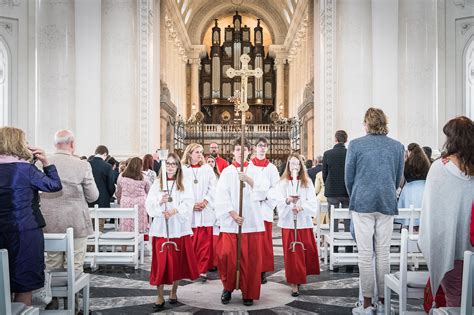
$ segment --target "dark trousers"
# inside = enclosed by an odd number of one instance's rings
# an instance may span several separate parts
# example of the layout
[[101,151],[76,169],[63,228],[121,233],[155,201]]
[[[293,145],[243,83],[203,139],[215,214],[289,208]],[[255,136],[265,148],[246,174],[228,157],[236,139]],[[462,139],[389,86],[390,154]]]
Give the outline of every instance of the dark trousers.
[[[330,219],[331,219],[330,214],[330,210],[332,205],[334,205],[334,208],[348,208],[349,206],[349,197],[327,197],[328,207],[328,214]],[[350,219],[345,219],[344,222],[344,231],[346,232],[350,232]],[[345,250],[346,253],[353,252],[353,247],[351,246],[347,246],[346,245]],[[339,231],[338,222],[333,222],[334,226],[334,231]],[[334,249],[337,253],[338,249],[339,248],[335,247]]]

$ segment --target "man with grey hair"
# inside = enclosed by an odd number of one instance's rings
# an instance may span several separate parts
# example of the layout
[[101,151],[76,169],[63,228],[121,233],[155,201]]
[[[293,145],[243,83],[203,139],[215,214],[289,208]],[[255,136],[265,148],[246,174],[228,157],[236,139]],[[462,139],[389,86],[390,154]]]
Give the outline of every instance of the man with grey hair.
[[[73,154],[76,148],[74,134],[68,130],[60,130],[55,133],[54,140],[56,150],[54,154],[47,158],[55,164],[64,187],[60,192],[54,193],[41,193],[41,209],[46,222],[45,233],[65,233],[68,227],[74,228],[74,255],[75,269],[77,273],[83,272],[83,266],[86,249],[87,237],[93,233],[92,225],[88,207],[88,202],[93,202],[98,199],[99,193],[93,177],[91,165]],[[47,252],[46,267],[49,270],[66,268],[66,258],[63,252]],[[48,306],[48,309],[58,309],[58,300],[54,299]]]

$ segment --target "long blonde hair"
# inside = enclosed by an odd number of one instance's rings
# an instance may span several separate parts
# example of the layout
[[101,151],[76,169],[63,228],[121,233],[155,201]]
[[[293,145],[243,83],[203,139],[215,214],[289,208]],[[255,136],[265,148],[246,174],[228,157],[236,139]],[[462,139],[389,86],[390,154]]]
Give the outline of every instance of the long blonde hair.
[[26,136],[23,130],[13,127],[2,127],[0,130],[0,155],[16,156],[20,159],[26,160],[30,160],[34,157],[31,152],[27,147]]
[[364,118],[364,122],[367,127],[367,132],[370,134],[384,135],[388,134],[388,121],[387,117],[384,112],[380,109],[371,107],[367,110]]
[[291,172],[289,168],[289,164],[290,160],[294,157],[298,159],[300,163],[300,168],[299,173],[298,175],[301,181],[301,187],[308,187],[309,185],[310,180],[307,174],[307,171],[301,155],[297,152],[293,152],[288,156],[286,164],[285,170],[281,177],[282,180],[289,180],[291,175]]
[[[185,150],[182,158],[181,163],[185,165],[191,165],[191,155],[194,150],[198,148],[204,149],[203,148],[203,146],[199,144],[195,143],[192,143],[188,145]],[[204,163],[204,160],[202,159],[198,163],[201,167]]]

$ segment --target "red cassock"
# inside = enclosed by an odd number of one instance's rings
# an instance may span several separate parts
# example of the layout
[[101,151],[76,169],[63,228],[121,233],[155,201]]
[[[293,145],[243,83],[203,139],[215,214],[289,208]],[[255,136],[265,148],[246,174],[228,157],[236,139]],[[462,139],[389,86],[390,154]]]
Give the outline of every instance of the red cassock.
[[218,168],[220,173],[228,166],[229,166],[229,163],[223,158],[219,156],[218,156],[214,159],[216,160],[217,168]]
[[[242,233],[240,269],[240,288],[244,299],[249,299],[258,300],[260,296],[261,279],[262,257],[261,245],[264,232],[256,232],[252,233]],[[232,292],[236,287],[236,273],[237,251],[237,234],[220,232],[219,238],[217,246],[218,264],[219,274],[225,290]]]
[[166,245],[163,252],[161,252],[161,246],[168,239],[161,237],[152,237],[152,244],[153,248],[152,255],[152,262],[150,278],[150,285],[157,285],[166,284],[170,285],[175,281],[183,279],[195,280],[199,275],[196,265],[196,260],[190,235],[179,237],[169,239],[177,244],[179,251],[175,251],[173,245]]
[[300,229],[297,230],[297,241],[302,242],[306,250],[303,250],[302,245],[296,245],[296,249],[293,253],[290,248],[290,244],[294,239],[294,230],[290,229],[282,228],[282,239],[284,256],[285,274],[287,283],[296,284],[303,284],[307,282],[306,277],[309,275],[315,275],[320,274],[319,258],[314,235],[312,228]]
[[264,221],[265,226],[265,230],[262,242],[263,252],[262,272],[270,272],[274,270],[274,256],[272,238],[272,227],[273,223],[271,222]]
[[219,235],[213,235],[213,244],[212,249],[213,247],[212,254],[212,268],[217,267],[218,262],[217,255],[217,249],[216,251],[217,244],[219,237]]
[[213,226],[207,227],[203,226],[201,227],[192,228],[193,232],[192,240],[195,254],[197,262],[197,268],[199,273],[206,273],[208,269],[213,267],[212,255],[213,247]]

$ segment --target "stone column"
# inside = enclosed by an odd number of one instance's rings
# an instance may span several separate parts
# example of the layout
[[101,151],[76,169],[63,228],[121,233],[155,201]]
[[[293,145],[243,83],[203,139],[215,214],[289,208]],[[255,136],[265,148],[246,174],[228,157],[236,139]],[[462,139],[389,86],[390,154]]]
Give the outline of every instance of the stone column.
[[284,70],[286,59],[283,57],[277,57],[275,59],[276,79],[276,111],[280,113],[280,105],[283,105],[283,110],[282,108],[281,112],[284,113],[285,104],[284,99],[285,95],[284,84]]
[[140,139],[138,89],[138,71],[137,0],[102,0],[102,111],[101,142],[109,147],[111,153],[118,156],[139,154]]
[[405,144],[415,142],[421,145],[429,145],[436,149],[438,144],[436,85],[436,46],[437,42],[436,27],[436,0],[430,0],[412,1],[408,0],[399,0],[399,12],[398,71],[399,75],[398,84],[398,116],[398,126],[399,140]]
[[350,139],[360,136],[364,134],[362,123],[364,114],[367,108],[372,106],[372,58],[371,1],[345,0],[341,0],[337,2],[336,8],[337,12],[336,17],[337,22],[336,37],[336,64],[337,70],[335,121],[335,130],[340,129],[346,130]]
[[75,24],[74,1],[68,0],[44,0],[37,3],[37,38],[38,42],[37,55],[37,86],[38,90],[36,120],[36,135],[35,144],[49,151],[53,150],[53,135],[59,129],[75,129]]
[[199,90],[199,71],[201,62],[201,58],[193,58],[188,61],[190,61],[191,69],[191,107],[194,103],[195,109],[193,110],[191,114],[193,114],[196,112],[200,111]]

